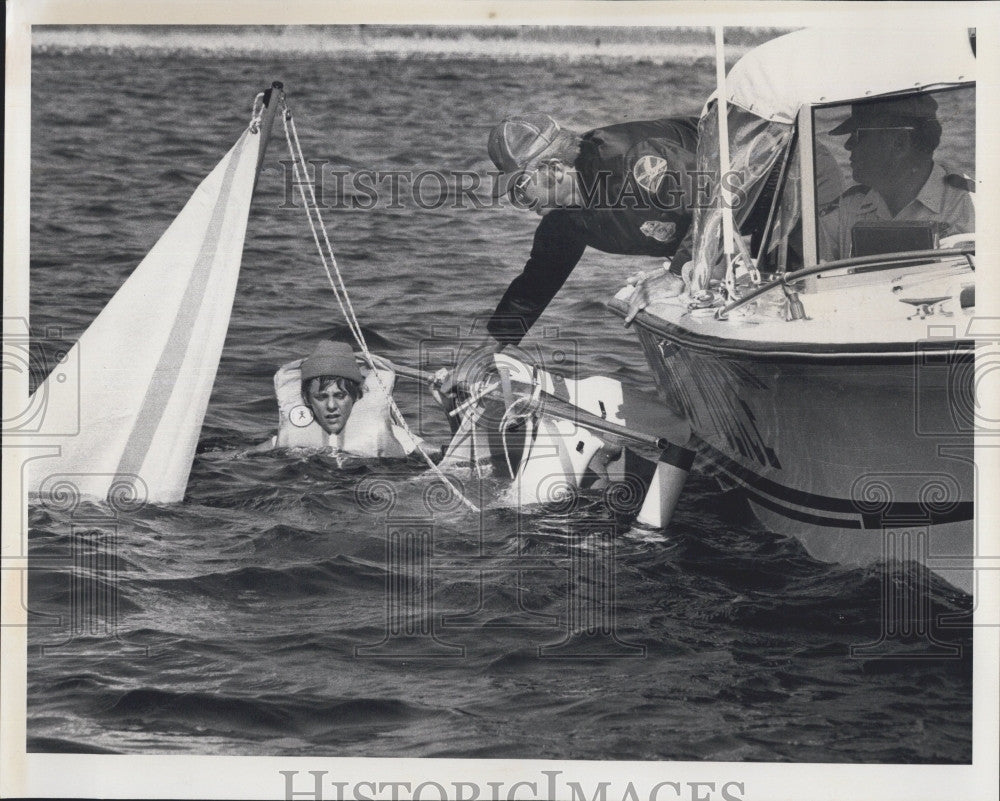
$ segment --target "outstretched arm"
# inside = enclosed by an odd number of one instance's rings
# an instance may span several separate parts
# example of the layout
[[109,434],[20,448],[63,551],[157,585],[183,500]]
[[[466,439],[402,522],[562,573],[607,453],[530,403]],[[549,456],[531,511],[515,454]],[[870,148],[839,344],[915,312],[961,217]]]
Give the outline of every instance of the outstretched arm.
[[522,272],[509,285],[487,325],[488,332],[499,345],[518,344],[560,289],[578,262],[586,248],[584,233],[578,221],[578,213],[571,210],[554,210],[545,215],[536,230],[530,256]]

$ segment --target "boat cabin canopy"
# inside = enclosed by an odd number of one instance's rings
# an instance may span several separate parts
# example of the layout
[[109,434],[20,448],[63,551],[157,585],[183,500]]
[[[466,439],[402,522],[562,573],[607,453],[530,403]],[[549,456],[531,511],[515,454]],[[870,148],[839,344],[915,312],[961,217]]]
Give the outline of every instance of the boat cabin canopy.
[[[973,193],[975,145],[975,56],[968,28],[946,30],[870,30],[810,29],[779,37],[751,51],[735,64],[726,80],[731,173],[725,182],[736,194],[734,216],[737,229],[761,272],[778,273],[854,256],[948,246],[958,234],[974,233]],[[710,202],[695,204],[694,257],[707,263],[714,279],[725,274],[721,210],[713,195]],[[718,188],[719,156],[717,105],[714,95],[704,108],[699,126],[698,169]]]

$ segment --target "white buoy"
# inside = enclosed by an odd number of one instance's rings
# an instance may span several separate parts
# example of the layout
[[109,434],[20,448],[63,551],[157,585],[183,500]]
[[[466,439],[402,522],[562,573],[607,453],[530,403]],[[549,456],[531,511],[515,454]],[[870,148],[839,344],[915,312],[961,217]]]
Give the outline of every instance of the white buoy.
[[689,471],[693,463],[695,452],[671,443],[669,448],[662,451],[642,506],[636,519],[637,523],[654,528],[664,528],[669,524],[676,507]]

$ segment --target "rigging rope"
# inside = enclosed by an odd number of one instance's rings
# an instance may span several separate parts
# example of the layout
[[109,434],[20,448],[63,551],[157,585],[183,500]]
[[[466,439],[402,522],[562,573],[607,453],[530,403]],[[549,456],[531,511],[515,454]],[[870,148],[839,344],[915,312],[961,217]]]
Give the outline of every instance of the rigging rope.
[[[394,421],[401,426],[414,443],[418,441],[406,421],[394,398],[383,382],[376,367],[348,293],[347,288],[336,260],[316,198],[312,182],[308,180],[308,173],[292,114],[285,105],[282,114],[286,139],[293,164],[294,175],[301,194],[312,234],[328,281],[351,333],[376,381],[387,398]],[[416,449],[430,468],[470,510],[479,513],[479,509],[418,445]],[[321,232],[326,251],[320,241],[317,226]],[[309,190],[308,199],[305,189],[307,185]]]
[[[516,478],[511,459],[507,442],[507,434],[510,427],[519,420],[524,420],[528,427],[525,434],[527,444],[531,442],[535,417],[540,411],[542,386],[538,376],[538,370],[537,366],[533,369],[532,382],[532,393],[517,398],[506,408],[499,425],[499,430],[508,469],[512,479]],[[523,411],[515,411],[519,403],[525,407]]]
[[264,92],[260,92],[255,97],[252,108],[252,114],[249,126],[251,133],[256,134],[259,132],[259,126],[263,115],[264,107]]

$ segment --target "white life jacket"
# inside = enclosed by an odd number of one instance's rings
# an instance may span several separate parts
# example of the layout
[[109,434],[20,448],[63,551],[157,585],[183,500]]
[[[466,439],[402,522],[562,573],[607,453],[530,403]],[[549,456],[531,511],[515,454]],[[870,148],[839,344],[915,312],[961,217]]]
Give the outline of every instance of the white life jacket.
[[274,384],[279,410],[279,428],[274,447],[283,448],[309,448],[322,449],[328,447],[362,457],[405,457],[419,446],[417,441],[402,428],[392,422],[389,400],[395,384],[395,371],[387,360],[374,356],[378,378],[370,370],[365,377],[362,397],[355,402],[344,429],[338,434],[327,434],[315,419],[301,392],[301,365],[305,359],[298,359],[282,366],[275,375]]

